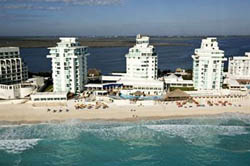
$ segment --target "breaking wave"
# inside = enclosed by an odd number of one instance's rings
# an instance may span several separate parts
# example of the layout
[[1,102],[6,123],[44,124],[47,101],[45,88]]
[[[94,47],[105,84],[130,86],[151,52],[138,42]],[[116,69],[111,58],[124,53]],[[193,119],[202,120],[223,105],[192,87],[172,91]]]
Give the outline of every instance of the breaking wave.
[[0,140],[0,150],[6,151],[8,153],[13,153],[15,154],[20,153],[28,149],[30,149],[34,147],[34,146],[38,144],[38,141],[41,139],[18,139],[16,140]]
[[8,126],[0,127],[0,151],[3,150],[9,153],[20,153],[35,146],[39,143],[39,140],[73,140],[81,138],[83,136],[94,137],[105,140],[115,140],[124,142],[131,146],[160,146],[163,139],[164,140],[168,141],[172,138],[176,138],[177,137],[191,144],[203,146],[213,146],[221,142],[221,136],[233,136],[249,134],[250,120],[249,116],[238,114],[226,114],[220,116],[182,119],[176,120],[166,120],[152,121],[133,123],[103,122],[82,122],[77,120],[73,120],[62,123],[41,124],[31,125],[14,126],[10,127]]

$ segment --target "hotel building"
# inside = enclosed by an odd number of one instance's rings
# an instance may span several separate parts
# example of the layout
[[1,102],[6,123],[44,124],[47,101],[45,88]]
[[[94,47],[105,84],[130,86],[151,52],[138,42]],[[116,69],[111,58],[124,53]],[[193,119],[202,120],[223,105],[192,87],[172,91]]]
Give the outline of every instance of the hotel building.
[[26,65],[23,62],[20,56],[20,51],[18,47],[2,47],[4,48],[0,48],[0,84],[7,84],[7,85],[11,84],[15,84],[20,83],[28,79],[28,69]]
[[80,46],[80,44],[77,38],[60,38],[60,42],[58,42],[56,47],[49,48],[50,52],[49,51],[50,55],[47,55],[47,58],[51,58],[52,60],[52,68],[53,86],[54,92],[66,92],[79,93],[83,91],[84,90],[84,86],[87,82],[87,56],[89,55],[87,47],[83,46]]
[[155,46],[149,45],[149,37],[145,36],[141,36],[139,33],[136,38],[136,45],[133,47],[129,49],[129,53],[125,55],[127,64],[126,69],[127,69],[127,73],[126,77],[129,78],[140,78],[144,79],[153,80],[157,79],[157,74],[158,70],[157,66],[158,62],[158,57],[154,47]]
[[106,83],[109,82],[115,83],[118,85],[115,87],[122,85],[121,92],[128,94],[132,94],[138,91],[143,93],[146,95],[162,95],[164,91],[164,82],[157,80],[158,64],[158,57],[154,46],[149,44],[149,37],[140,35],[137,35],[136,40],[136,45],[129,49],[129,53],[125,55],[126,59],[126,73],[112,73],[112,76],[102,76],[102,81]]
[[230,78],[241,79],[246,79],[250,80],[250,52],[249,52],[244,55],[246,56],[233,57],[229,58],[229,64],[228,75]]
[[0,98],[3,99],[8,99],[23,98],[27,96],[32,93],[35,88],[35,87],[30,85],[24,82],[28,79],[28,69],[27,67],[22,60],[20,56],[20,51],[18,47],[3,47],[1,48],[0,49]]
[[192,55],[193,61],[193,81],[195,89],[200,90],[220,90],[222,87],[223,81],[223,77],[224,61],[228,60],[224,57],[224,51],[219,49],[218,43],[216,38],[207,38],[202,40],[201,44],[201,48],[197,49],[195,49],[195,53],[196,54]]

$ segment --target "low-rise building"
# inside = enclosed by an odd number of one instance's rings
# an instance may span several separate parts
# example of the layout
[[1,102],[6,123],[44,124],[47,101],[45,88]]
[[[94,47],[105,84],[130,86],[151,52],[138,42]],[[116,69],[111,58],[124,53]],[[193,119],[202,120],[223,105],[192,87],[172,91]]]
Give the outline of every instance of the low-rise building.
[[102,90],[108,90],[121,89],[123,86],[123,84],[119,83],[104,83],[102,84],[89,84],[85,85],[85,87],[87,91]]
[[178,76],[174,74],[170,74],[169,76],[165,76],[162,78],[160,79],[164,80],[166,87],[166,88],[173,87],[186,87],[190,88],[194,86],[193,83],[193,81],[191,80],[184,80],[182,76]]
[[123,93],[130,94],[134,93],[138,91],[144,93],[146,95],[162,95],[164,92],[164,82],[162,81],[154,80],[136,79],[130,79],[124,78],[119,81],[116,83],[121,83],[126,88],[121,92]]
[[22,84],[16,84],[8,85],[0,84],[0,99],[12,99],[23,98],[27,97],[36,90],[35,86]]
[[31,101],[34,102],[59,102],[66,101],[67,99],[68,92],[40,92],[38,93],[32,94],[31,97]]

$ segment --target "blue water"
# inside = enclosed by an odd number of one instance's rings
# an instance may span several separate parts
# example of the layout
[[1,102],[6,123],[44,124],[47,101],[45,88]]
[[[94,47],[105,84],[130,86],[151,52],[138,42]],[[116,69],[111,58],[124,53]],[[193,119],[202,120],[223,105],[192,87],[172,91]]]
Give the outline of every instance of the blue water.
[[[169,43],[185,43],[190,45],[188,46],[164,46],[156,47],[158,54],[159,61],[158,65],[161,70],[169,69],[174,70],[179,67],[187,69],[192,69],[192,60],[191,56],[194,52],[194,48],[200,48],[201,38],[183,38],[173,39],[169,38],[163,41]],[[114,71],[125,71],[126,68],[125,55],[128,51],[129,47],[108,47],[106,48],[88,48],[91,54],[88,58],[88,67],[100,69],[105,75]],[[21,48],[21,55],[24,60],[27,64],[30,72],[51,71],[51,64],[50,59],[47,59],[46,56],[48,54],[48,50],[45,48]],[[235,56],[244,56],[245,52],[250,51],[250,37],[228,37],[224,38],[218,38],[220,48],[224,50],[226,57]],[[227,68],[227,62],[226,65]]]
[[82,122],[75,120],[69,121],[59,124],[42,124],[18,126],[0,126],[0,165],[7,166],[27,166],[31,165],[42,166],[46,165],[51,166],[77,166],[81,165],[88,166],[163,166],[168,165],[175,166],[179,165],[206,166],[220,165],[221,166],[250,166],[250,116],[238,114],[226,114],[214,117],[186,118],[188,119],[172,120],[148,121],[131,123],[127,122]]

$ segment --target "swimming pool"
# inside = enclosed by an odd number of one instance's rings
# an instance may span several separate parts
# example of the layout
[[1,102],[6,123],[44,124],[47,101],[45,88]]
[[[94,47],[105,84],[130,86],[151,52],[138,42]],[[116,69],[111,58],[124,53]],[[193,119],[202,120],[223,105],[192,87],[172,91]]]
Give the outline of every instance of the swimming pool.
[[121,99],[130,99],[145,100],[158,100],[164,98],[161,96],[134,96],[130,95],[122,94],[120,96]]

